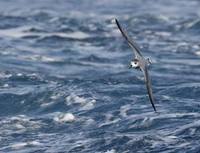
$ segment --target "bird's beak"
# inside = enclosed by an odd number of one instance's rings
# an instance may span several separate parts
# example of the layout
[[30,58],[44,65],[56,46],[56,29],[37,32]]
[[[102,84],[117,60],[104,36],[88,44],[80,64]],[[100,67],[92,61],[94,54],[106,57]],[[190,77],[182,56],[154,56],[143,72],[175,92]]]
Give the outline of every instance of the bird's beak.
[[128,69],[132,68],[131,64],[129,64],[128,68],[130,68]]

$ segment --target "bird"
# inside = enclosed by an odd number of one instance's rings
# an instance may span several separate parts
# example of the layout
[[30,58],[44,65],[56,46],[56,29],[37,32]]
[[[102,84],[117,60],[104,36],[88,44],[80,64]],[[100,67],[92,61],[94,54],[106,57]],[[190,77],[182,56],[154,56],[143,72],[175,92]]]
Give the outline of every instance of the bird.
[[114,20],[118,28],[122,35],[128,43],[129,46],[133,49],[134,53],[134,57],[131,61],[129,67],[129,68],[133,68],[141,70],[143,73],[148,95],[149,95],[149,99],[153,108],[155,112],[157,112],[156,108],[154,104],[155,102],[152,89],[152,85],[150,76],[148,72],[148,68],[151,63],[152,63],[149,58],[145,59],[143,55],[141,54],[141,50],[138,46],[127,34],[121,26],[117,19],[115,18]]

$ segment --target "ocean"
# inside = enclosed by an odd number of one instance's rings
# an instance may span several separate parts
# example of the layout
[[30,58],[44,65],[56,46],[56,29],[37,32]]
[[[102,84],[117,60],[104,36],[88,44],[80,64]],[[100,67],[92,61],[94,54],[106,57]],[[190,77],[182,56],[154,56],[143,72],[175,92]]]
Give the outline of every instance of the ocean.
[[[139,153],[200,153],[200,35],[200,2],[196,0],[184,0],[180,1],[170,0],[166,1],[158,0],[108,0],[65,0],[0,0],[0,152],[5,153]],[[149,68],[157,113],[154,112],[148,97],[142,72],[138,70],[127,68],[134,55],[132,50],[122,36],[117,27],[111,20],[116,17],[129,35],[140,47],[145,58],[148,57],[153,61]]]

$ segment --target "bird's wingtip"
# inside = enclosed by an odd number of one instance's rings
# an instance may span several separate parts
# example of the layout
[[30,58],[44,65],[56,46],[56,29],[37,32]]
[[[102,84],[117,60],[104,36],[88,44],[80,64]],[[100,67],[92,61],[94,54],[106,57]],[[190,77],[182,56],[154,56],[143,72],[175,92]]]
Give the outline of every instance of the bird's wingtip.
[[117,21],[116,17],[115,19],[114,17],[111,21],[112,23],[116,23]]

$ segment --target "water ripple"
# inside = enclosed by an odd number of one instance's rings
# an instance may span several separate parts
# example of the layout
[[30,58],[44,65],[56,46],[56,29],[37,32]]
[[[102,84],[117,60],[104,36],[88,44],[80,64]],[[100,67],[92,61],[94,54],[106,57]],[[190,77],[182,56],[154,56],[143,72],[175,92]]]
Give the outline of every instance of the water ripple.
[[[0,7],[0,118],[0,152],[53,152],[86,153],[90,152],[101,153],[163,152],[167,153],[178,152],[199,152],[200,105],[199,52],[200,48],[199,41],[199,4],[198,0],[188,1],[184,0],[180,2],[171,0],[167,1],[156,0],[150,1],[145,0],[139,1],[124,0],[96,1],[89,0],[81,1],[60,1],[48,0],[31,2],[26,0],[18,0],[14,1],[0,0]],[[127,68],[134,54],[121,35],[115,24],[111,23],[113,18],[117,18],[129,34],[140,46],[145,57],[150,57],[153,61],[149,68],[156,105],[158,112],[154,113],[147,94],[143,74],[139,71]]]

